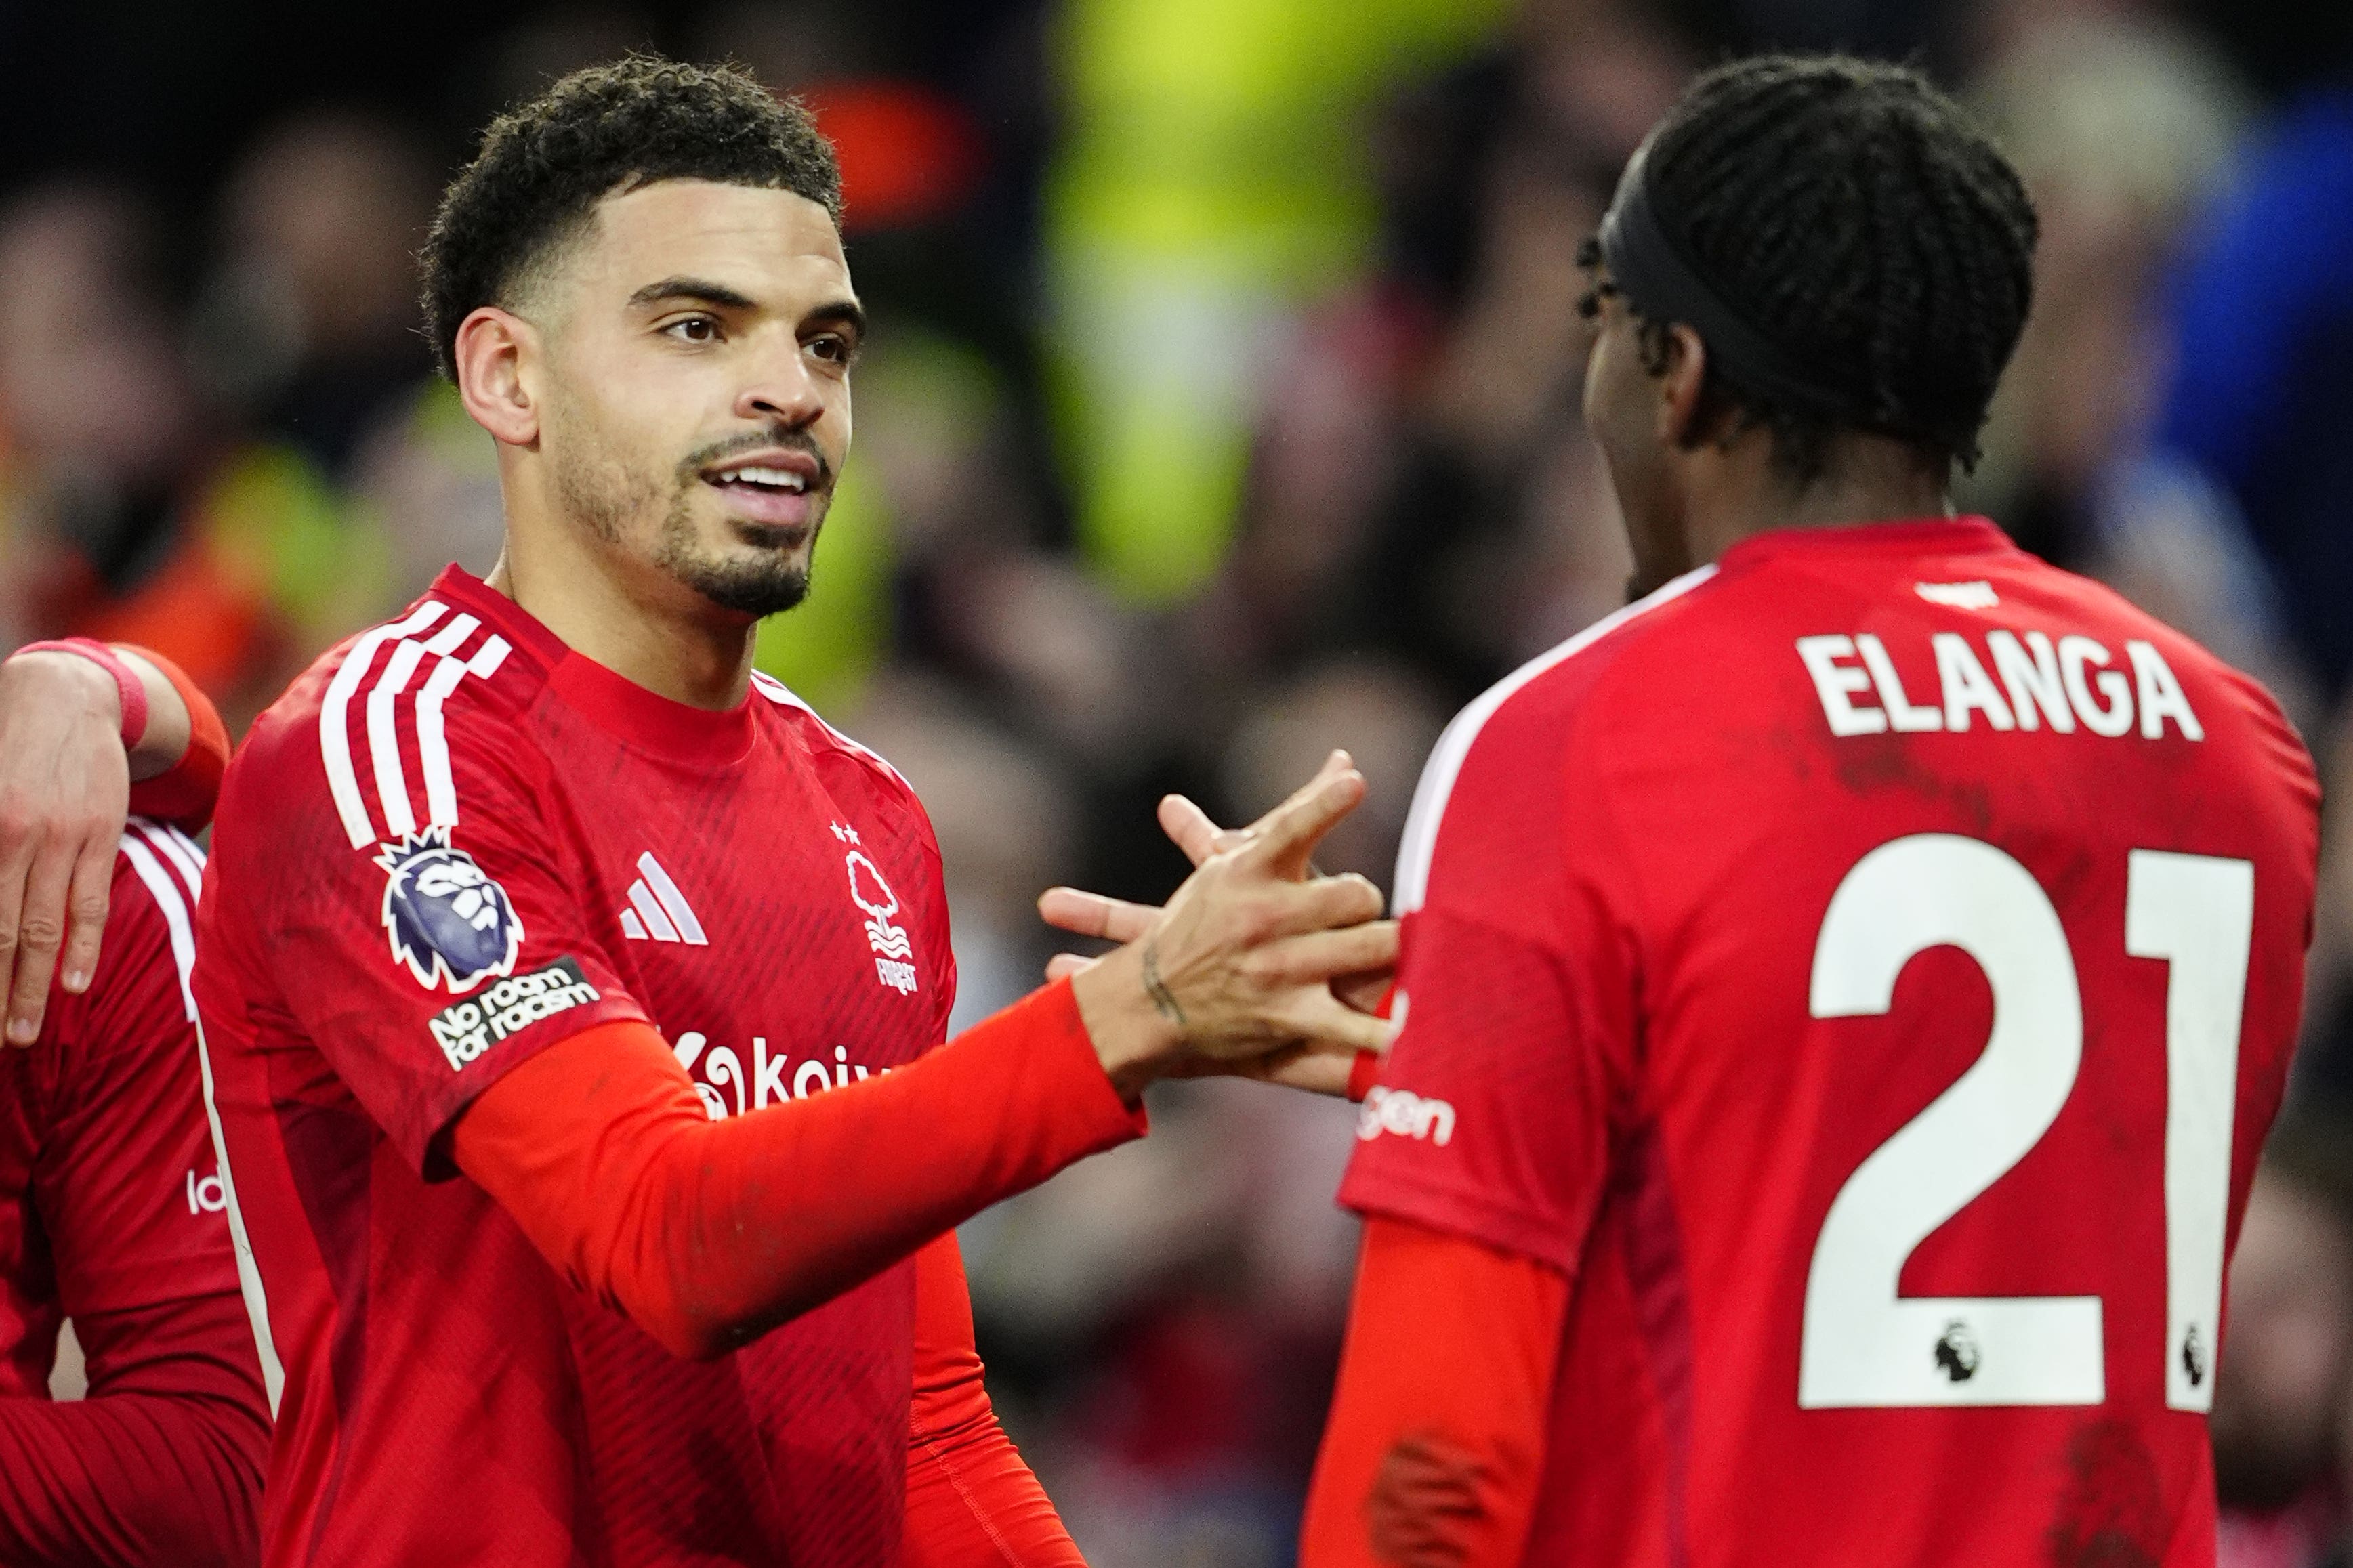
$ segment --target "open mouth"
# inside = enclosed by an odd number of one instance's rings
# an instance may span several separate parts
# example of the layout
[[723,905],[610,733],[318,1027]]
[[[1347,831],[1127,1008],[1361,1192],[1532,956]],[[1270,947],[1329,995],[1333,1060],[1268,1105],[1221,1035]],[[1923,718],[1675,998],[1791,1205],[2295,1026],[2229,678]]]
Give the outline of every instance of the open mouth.
[[709,481],[721,489],[777,494],[805,494],[808,487],[808,477],[800,472],[762,464],[718,469],[708,477]]
[[797,450],[773,450],[730,459],[702,470],[701,479],[725,497],[729,512],[747,521],[768,526],[794,526],[810,521],[817,491],[822,487],[824,467],[816,456]]

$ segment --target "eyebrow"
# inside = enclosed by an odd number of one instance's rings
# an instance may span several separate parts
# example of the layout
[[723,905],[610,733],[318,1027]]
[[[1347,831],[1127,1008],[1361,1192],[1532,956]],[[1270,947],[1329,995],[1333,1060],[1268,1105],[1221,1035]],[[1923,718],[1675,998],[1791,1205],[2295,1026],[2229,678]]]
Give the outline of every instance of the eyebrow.
[[862,307],[855,300],[844,299],[824,303],[807,313],[804,321],[833,321],[849,328],[854,336],[863,339],[868,330],[868,318]]
[[[744,310],[756,308],[756,301],[726,285],[690,277],[672,277],[640,288],[629,297],[629,306],[641,307],[670,301],[691,301],[723,309]],[[834,321],[849,328],[853,335],[862,338],[868,331],[868,314],[855,299],[841,299],[821,304],[807,313],[804,321]]]
[[640,288],[630,296],[628,302],[633,307],[673,300],[690,300],[732,310],[754,309],[756,301],[724,285],[689,277],[671,277]]

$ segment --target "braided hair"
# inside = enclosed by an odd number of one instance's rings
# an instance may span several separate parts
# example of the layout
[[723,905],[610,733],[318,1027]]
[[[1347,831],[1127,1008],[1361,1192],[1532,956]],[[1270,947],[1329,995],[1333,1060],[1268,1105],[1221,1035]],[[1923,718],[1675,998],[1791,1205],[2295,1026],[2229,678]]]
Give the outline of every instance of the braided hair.
[[[1827,412],[1779,404],[1707,364],[1698,428],[1767,426],[1778,468],[1801,486],[1822,475],[1831,437],[1840,427],[1897,433],[1967,430],[1959,443],[1905,435],[1931,462],[1975,465],[1978,432],[2029,313],[2037,217],[2017,174],[1983,131],[1915,69],[1846,58],[1770,55],[1735,61],[1697,78],[1652,135],[1649,176],[1679,245],[1744,321],[1852,392],[1846,406]],[[1654,374],[1665,366],[1667,322],[1641,321],[1642,353]]]

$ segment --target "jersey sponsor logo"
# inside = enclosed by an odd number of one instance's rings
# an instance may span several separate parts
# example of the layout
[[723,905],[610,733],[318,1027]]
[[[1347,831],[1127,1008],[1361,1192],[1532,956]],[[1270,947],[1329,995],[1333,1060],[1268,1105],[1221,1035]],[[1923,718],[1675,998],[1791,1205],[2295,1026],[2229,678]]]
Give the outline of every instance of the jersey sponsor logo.
[[[1937,674],[1936,701],[1915,702],[1884,641],[1873,634],[1810,636],[1796,639],[1795,647],[1814,686],[1831,734],[1841,737],[1888,732],[1968,731],[1979,723],[1995,731],[2034,731],[2046,725],[2055,732],[2116,738],[2137,731],[2144,740],[2164,739],[2168,722],[2187,741],[2203,741],[2203,727],[2171,667],[2153,642],[2126,640],[2122,667],[2109,648],[2091,637],[1993,629],[1983,633],[1982,649],[1970,634],[1937,631],[1928,639]],[[1920,584],[1916,589],[1970,587],[1978,584]]]
[[516,961],[522,934],[522,924],[502,888],[465,852],[450,846],[448,827],[437,825],[383,847],[375,861],[388,875],[380,915],[396,961],[406,964],[419,984],[429,990],[440,983],[453,994],[464,993],[487,977],[510,973]]
[[453,1070],[460,1069],[494,1046],[526,1027],[575,1007],[600,1000],[600,993],[586,978],[576,961],[566,957],[539,971],[501,979],[476,996],[449,1005],[428,1020],[433,1037]]
[[185,1173],[185,1195],[188,1211],[192,1215],[220,1213],[227,1208],[227,1193],[225,1184],[217,1173],[201,1176],[192,1168]]
[[1374,1086],[1359,1107],[1356,1133],[1359,1140],[1369,1142],[1386,1133],[1428,1142],[1440,1148],[1448,1144],[1454,1132],[1456,1110],[1446,1100],[1417,1095],[1410,1091]]
[[874,955],[878,981],[905,995],[918,989],[918,975],[912,959],[912,942],[904,927],[891,921],[902,907],[881,869],[862,850],[855,829],[835,822],[828,826],[839,842],[852,846],[844,858],[852,902],[867,916],[863,928]]
[[704,930],[675,882],[650,852],[645,852],[636,863],[641,876],[630,885],[628,893],[629,903],[619,914],[619,923],[628,940],[702,946],[708,944]]
[[741,1054],[730,1046],[711,1046],[702,1032],[690,1031],[681,1034],[673,1046],[674,1054],[690,1074],[710,1120],[719,1121],[774,1103],[801,1099],[871,1077],[868,1067],[849,1061],[847,1047],[835,1046],[830,1066],[820,1054],[800,1060],[797,1066],[786,1052],[770,1053],[765,1037],[754,1037],[752,1067],[748,1075]]

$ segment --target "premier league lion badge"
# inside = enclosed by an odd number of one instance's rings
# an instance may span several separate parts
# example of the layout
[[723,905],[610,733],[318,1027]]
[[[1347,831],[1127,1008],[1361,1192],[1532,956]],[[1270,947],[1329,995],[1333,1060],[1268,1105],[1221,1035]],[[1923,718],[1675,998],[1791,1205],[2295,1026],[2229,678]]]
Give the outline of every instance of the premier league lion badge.
[[516,962],[523,931],[505,891],[469,855],[451,847],[447,827],[435,825],[384,847],[375,861],[388,873],[381,916],[394,954],[428,991],[442,983],[452,994],[464,993],[489,976],[509,974]]

